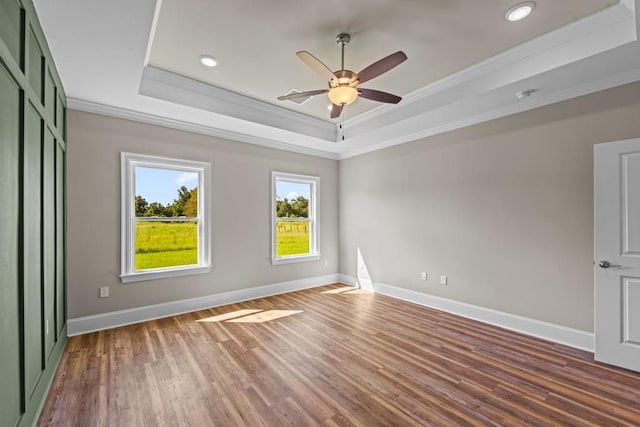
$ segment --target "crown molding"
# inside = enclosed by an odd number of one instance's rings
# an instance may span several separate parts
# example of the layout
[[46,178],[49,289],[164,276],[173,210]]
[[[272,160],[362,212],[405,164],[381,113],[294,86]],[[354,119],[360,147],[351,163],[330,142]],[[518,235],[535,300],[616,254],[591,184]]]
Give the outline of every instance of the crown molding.
[[[69,61],[68,69],[81,71],[68,74],[76,86],[70,85],[69,108],[283,150],[330,159],[342,159],[472,125],[627,83],[640,80],[640,44],[638,36],[636,0],[621,0],[618,4],[525,43],[407,95],[399,105],[383,105],[344,122],[346,140],[339,140],[336,124],[329,122],[151,66],[143,67],[153,30],[150,18],[157,13],[158,0],[135,4],[138,20],[149,19],[147,30],[133,26],[119,38],[96,37],[105,51],[121,61],[93,61],[64,49],[77,34],[63,32],[70,27],[62,27],[51,38]],[[128,53],[125,61],[121,47],[124,36],[138,49]],[[513,94],[526,89],[537,89],[533,97],[518,101]],[[116,21],[120,15],[107,13],[99,18]],[[110,75],[111,87],[94,76]],[[94,11],[82,9],[86,15]]]
[[[633,0],[629,0],[606,9],[536,38],[435,82],[404,96],[403,101],[397,106],[383,105],[363,113],[345,122],[345,127],[349,127],[353,133],[357,134],[359,128],[383,127],[387,123],[395,123],[401,117],[411,117],[418,111],[423,111],[499,87],[593,56],[637,40],[636,15],[632,4]],[[389,119],[389,114],[393,113],[393,118]]]
[[[395,136],[388,135],[382,142],[339,154],[337,159],[342,160],[386,148],[474,125],[552,104],[571,99],[640,80],[640,67],[619,74],[608,76],[600,80],[592,81],[566,89],[538,95],[520,102],[487,110],[476,104],[476,112],[469,115],[469,110],[461,106],[457,109],[449,109],[449,120],[439,120],[437,125],[424,127],[418,131]],[[425,122],[418,117],[415,122]],[[408,127],[406,122],[401,127]]]
[[286,143],[272,139],[258,137],[235,131],[222,129],[170,118],[103,104],[87,100],[75,98],[67,98],[67,104],[69,109],[123,119],[175,129],[236,141],[282,150],[318,157],[336,160],[337,154],[318,149],[314,149]]
[[337,141],[337,129],[335,124],[243,95],[162,69],[147,65],[143,70],[140,85],[139,94],[215,113],[233,117],[239,119],[332,142]]
[[[582,60],[597,57],[637,40],[635,5],[633,0],[623,0],[622,2],[504,52],[407,95],[401,104],[393,106],[383,105],[346,121],[344,125],[347,139],[330,148],[334,153],[328,157],[343,159],[498,118],[638,80],[637,72],[612,67],[609,74],[567,81],[569,86],[553,87],[554,72],[568,66],[575,67]],[[144,69],[140,89],[141,94],[249,121],[265,126],[333,142],[337,142],[338,132],[334,124],[235,93],[157,68],[149,66]],[[512,96],[516,91],[539,87],[543,90],[523,102]],[[235,139],[243,132],[238,129],[227,137]],[[504,97],[504,89],[514,87],[513,92]],[[324,150],[307,149],[307,154]],[[281,149],[288,149],[293,145],[285,144]]]

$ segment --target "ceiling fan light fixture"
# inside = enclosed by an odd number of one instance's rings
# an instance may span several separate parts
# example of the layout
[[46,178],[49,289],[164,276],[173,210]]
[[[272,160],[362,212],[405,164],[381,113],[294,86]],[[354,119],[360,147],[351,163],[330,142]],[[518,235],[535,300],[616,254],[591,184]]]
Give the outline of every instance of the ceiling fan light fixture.
[[508,21],[514,22],[519,21],[526,18],[532,12],[535,7],[535,3],[531,1],[520,3],[516,5],[511,8],[506,12],[505,17]]
[[346,85],[342,85],[333,88],[328,92],[328,96],[331,102],[336,105],[348,105],[355,101],[358,96],[358,91],[353,87]]
[[337,36],[336,40],[341,49],[341,68],[334,72],[309,52],[305,51],[299,51],[295,54],[307,65],[316,72],[328,79],[328,88],[295,93],[276,97],[281,101],[309,97],[326,93],[331,102],[330,111],[330,118],[334,119],[340,117],[344,107],[354,102],[359,96],[374,101],[393,104],[397,104],[402,98],[396,95],[371,89],[359,88],[360,84],[373,79],[395,67],[407,59],[406,53],[398,51],[383,58],[366,67],[358,74],[344,68],[344,49],[350,38],[349,34],[343,33]]

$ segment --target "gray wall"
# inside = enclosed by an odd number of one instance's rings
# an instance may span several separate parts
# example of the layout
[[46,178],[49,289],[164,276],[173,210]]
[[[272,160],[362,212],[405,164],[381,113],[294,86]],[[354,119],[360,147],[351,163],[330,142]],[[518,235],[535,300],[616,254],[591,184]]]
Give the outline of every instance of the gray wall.
[[[229,291],[334,273],[338,272],[337,199],[337,162],[174,130],[70,110],[68,120],[68,314],[71,318],[208,295]],[[125,284],[120,283],[120,151],[212,162],[212,273],[206,274]],[[322,261],[274,266],[270,265],[270,182],[272,170],[320,176],[321,223],[320,238]],[[110,286],[110,298],[97,298],[100,286]]]
[[[640,84],[633,84],[338,162],[85,113],[70,111],[68,126],[68,313],[70,318],[206,295],[338,272],[356,277],[356,253],[359,248],[373,280],[383,283],[587,331],[593,331],[593,143],[640,137]],[[127,151],[212,162],[212,251],[213,269],[210,274],[127,284],[120,284],[120,190],[119,151]],[[277,266],[270,265],[270,170],[319,175],[321,179],[321,261]],[[98,286],[111,286],[111,297],[98,299]],[[449,285],[439,286],[439,275],[448,275]],[[419,280],[422,270],[430,274],[427,282]]]
[[[640,84],[632,84],[437,136],[341,161],[339,167],[340,271],[356,277],[356,253],[359,248],[373,281],[383,283],[587,331],[593,331],[593,144],[640,136]],[[448,275],[449,285],[439,285],[439,275]],[[430,275],[426,282],[419,280],[422,270]]]

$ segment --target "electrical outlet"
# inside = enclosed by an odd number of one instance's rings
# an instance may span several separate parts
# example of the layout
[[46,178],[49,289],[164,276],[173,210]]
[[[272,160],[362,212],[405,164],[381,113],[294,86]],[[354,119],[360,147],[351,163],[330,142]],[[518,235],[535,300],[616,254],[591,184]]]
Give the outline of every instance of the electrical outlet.
[[426,281],[427,279],[427,274],[426,272],[422,272],[421,275],[421,280]]
[[105,298],[109,297],[109,287],[100,287],[99,290],[99,297],[101,298]]
[[443,276],[445,275],[441,276],[440,277],[440,284],[443,285],[447,285],[447,276]]

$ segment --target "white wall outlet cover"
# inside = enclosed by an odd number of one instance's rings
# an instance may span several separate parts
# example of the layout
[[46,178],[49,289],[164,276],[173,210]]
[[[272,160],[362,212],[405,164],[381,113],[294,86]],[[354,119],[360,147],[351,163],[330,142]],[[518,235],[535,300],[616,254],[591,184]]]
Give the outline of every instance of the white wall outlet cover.
[[421,280],[427,280],[427,274],[426,272],[422,272],[421,275]]
[[440,276],[440,284],[443,285],[447,285],[447,276]]
[[109,296],[109,287],[100,287],[99,290],[99,294],[100,298],[105,298]]

